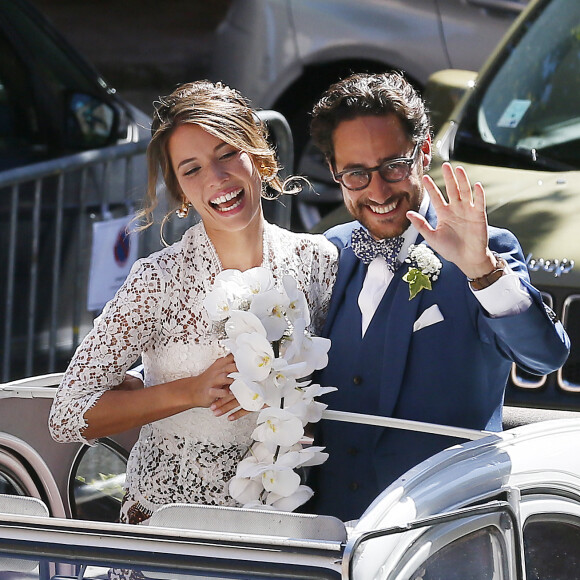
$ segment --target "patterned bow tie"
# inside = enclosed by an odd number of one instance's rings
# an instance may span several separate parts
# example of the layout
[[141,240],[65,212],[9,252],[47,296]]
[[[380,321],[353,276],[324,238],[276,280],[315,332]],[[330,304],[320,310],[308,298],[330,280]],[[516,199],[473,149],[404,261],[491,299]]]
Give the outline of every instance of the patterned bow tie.
[[398,259],[398,256],[403,244],[403,236],[376,241],[365,229],[360,228],[353,230],[351,237],[351,245],[355,254],[363,263],[368,265],[374,258],[381,256],[385,259],[388,267],[393,273],[399,268],[401,264]]

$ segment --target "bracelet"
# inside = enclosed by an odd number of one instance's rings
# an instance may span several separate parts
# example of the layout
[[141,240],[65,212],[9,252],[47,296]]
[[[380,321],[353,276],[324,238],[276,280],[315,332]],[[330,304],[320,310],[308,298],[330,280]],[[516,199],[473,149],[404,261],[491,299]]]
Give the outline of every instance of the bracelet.
[[507,264],[506,260],[494,252],[497,262],[497,266],[492,271],[485,275],[474,279],[468,278],[467,279],[471,286],[475,290],[481,290],[490,286],[506,273]]

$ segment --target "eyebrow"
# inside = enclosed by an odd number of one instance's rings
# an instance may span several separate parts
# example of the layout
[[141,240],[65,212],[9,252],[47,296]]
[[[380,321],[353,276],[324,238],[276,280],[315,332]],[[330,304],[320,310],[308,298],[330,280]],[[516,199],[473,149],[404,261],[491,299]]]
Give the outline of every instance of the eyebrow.
[[[177,169],[181,168],[184,165],[191,162],[196,161],[197,157],[193,157],[185,159],[184,160],[180,161],[177,167]],[[218,152],[224,147],[230,146],[229,144],[224,141],[221,142],[221,143],[214,148],[214,152]]]

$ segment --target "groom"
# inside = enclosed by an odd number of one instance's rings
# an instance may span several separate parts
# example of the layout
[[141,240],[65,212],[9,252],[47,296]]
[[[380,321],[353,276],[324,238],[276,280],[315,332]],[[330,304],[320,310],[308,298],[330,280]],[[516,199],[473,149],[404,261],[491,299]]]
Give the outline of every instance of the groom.
[[[423,101],[400,74],[354,75],[330,87],[315,107],[311,124],[312,137],[325,156],[335,181],[340,185],[346,207],[356,221],[332,228],[325,235],[341,249],[339,269],[324,332],[332,341],[328,365],[317,378],[318,383],[339,387],[324,399],[330,409],[380,415],[475,429],[501,430],[503,396],[512,361],[531,373],[546,374],[560,367],[568,356],[569,342],[561,324],[543,303],[540,294],[530,283],[520,244],[511,232],[487,226],[484,192],[480,183],[472,188],[464,169],[443,165],[447,201],[426,173],[432,157],[429,122]],[[330,459],[312,471],[309,483],[316,491],[309,510],[347,520],[358,519],[376,496],[412,466],[457,442],[449,437],[323,420],[319,425],[315,443],[326,446]]]

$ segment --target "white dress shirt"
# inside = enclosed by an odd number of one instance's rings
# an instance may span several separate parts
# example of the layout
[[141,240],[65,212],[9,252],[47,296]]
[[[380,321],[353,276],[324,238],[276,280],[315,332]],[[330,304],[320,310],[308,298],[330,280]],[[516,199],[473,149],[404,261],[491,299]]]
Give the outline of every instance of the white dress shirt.
[[[532,304],[532,300],[527,290],[522,284],[518,275],[510,270],[508,274],[504,276],[487,288],[477,291],[470,288],[482,306],[492,318],[517,314],[525,311]],[[368,266],[367,273],[358,299],[358,303],[362,317],[362,337],[365,334],[377,308],[393,277],[393,273],[389,270],[383,257],[376,257]],[[416,241],[419,231],[411,224],[403,235],[404,241],[399,256],[399,261],[404,262],[410,246]],[[425,193],[418,213],[425,217],[430,202],[429,195]]]

